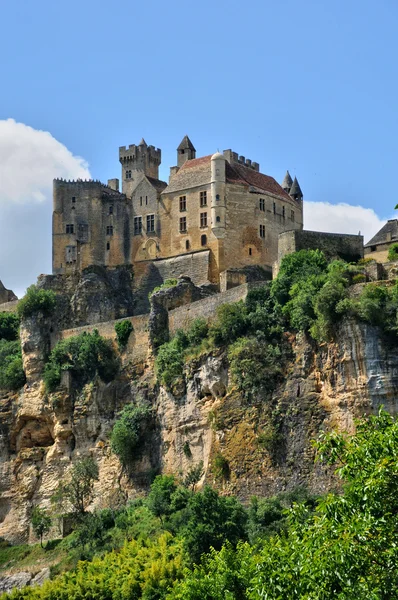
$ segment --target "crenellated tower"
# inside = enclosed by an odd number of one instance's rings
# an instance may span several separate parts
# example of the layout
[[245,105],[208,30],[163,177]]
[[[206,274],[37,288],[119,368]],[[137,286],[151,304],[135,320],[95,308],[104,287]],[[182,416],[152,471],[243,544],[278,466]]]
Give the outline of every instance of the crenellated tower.
[[155,179],[159,179],[159,167],[161,163],[161,150],[151,145],[147,145],[143,138],[138,146],[134,144],[127,147],[124,146],[119,148],[119,158],[122,168],[122,191],[130,198],[136,186],[142,178],[142,174]]
[[226,204],[226,159],[224,155],[218,152],[211,157],[211,221],[212,231],[216,238],[223,238],[225,234]]

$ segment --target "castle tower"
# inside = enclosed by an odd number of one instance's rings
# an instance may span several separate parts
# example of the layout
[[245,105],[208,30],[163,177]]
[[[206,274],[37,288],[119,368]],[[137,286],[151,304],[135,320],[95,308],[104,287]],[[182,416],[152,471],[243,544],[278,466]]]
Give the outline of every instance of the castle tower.
[[122,192],[130,197],[136,186],[142,178],[142,174],[157,179],[159,178],[159,166],[161,163],[161,150],[151,145],[147,145],[143,138],[137,147],[135,144],[125,147],[119,147],[119,160],[122,166]]
[[194,159],[196,156],[196,150],[191,141],[186,134],[183,139],[179,145],[177,149],[177,165],[179,168],[188,160]]
[[226,159],[224,155],[218,152],[211,157],[211,215],[212,231],[216,238],[223,238],[225,234],[226,206]]
[[296,176],[288,193],[289,193],[290,196],[296,200],[301,202],[303,199],[303,194],[297,179]]
[[281,185],[282,188],[289,194],[291,188],[293,184],[293,181],[288,170],[287,169],[286,174]]

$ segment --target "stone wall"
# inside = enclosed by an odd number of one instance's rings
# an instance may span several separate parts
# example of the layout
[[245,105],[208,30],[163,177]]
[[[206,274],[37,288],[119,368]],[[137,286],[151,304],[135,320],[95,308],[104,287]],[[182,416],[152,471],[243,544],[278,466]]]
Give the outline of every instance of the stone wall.
[[363,244],[363,236],[359,235],[340,234],[310,231],[305,230],[288,231],[280,234],[278,241],[278,262],[274,270],[274,277],[278,270],[281,261],[285,255],[304,249],[318,249],[323,251],[328,259],[339,257],[349,262],[358,260],[363,257],[364,253]]
[[12,301],[0,304],[0,312],[16,312],[17,304],[18,304],[18,300],[14,300],[16,301]]
[[8,302],[17,300],[17,298],[15,294],[10,290],[9,290],[3,285],[1,281],[0,282],[0,304],[6,303]]

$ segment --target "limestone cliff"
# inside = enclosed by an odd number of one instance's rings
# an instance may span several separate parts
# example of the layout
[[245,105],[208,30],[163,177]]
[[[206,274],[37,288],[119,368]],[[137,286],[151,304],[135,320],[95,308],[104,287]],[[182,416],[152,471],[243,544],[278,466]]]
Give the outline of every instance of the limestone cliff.
[[[151,362],[133,369],[126,354],[123,360],[124,368],[116,380],[108,384],[95,380],[78,393],[65,379],[58,393],[46,394],[41,378],[44,356],[48,348],[51,324],[38,316],[24,322],[21,333],[24,365],[27,378],[26,386],[18,394],[0,393],[0,535],[14,542],[32,539],[29,530],[29,515],[33,505],[47,506],[58,483],[65,475],[76,457],[91,454],[98,462],[100,472],[95,505],[105,506],[140,493],[146,489],[154,473],[161,471],[184,475],[192,466],[204,461],[204,479],[227,493],[235,493],[244,500],[255,494],[272,494],[304,483],[315,491],[323,491],[335,485],[330,472],[314,463],[314,452],[311,442],[321,429],[333,427],[352,430],[354,418],[366,412],[376,411],[381,403],[392,413],[397,413],[398,349],[389,347],[376,328],[348,321],[341,326],[335,342],[318,347],[302,336],[290,336],[293,356],[286,369],[284,380],[270,398],[260,397],[249,403],[230,385],[226,355],[222,351],[198,358],[186,365],[186,385],[176,397],[156,385]],[[145,441],[128,476],[123,473],[117,458],[109,451],[109,435],[117,414],[125,404],[134,401],[143,396],[154,408],[154,417],[145,434]],[[220,455],[225,469],[219,470]]]

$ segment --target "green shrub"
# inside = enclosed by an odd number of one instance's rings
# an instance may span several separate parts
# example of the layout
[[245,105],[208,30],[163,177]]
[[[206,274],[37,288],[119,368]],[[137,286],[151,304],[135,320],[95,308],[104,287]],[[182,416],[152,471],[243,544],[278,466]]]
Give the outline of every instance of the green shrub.
[[80,387],[93,378],[97,373],[103,381],[108,382],[115,378],[119,368],[119,364],[114,350],[110,341],[106,340],[99,335],[98,330],[94,330],[93,333],[84,332],[78,336],[74,336],[62,341],[58,342],[52,351],[44,372],[44,380],[47,390],[51,392],[59,385],[61,378],[61,371],[66,370],[71,371],[75,380]]
[[0,341],[0,389],[9,390],[18,390],[25,384],[26,380],[22,360],[21,349],[19,341],[8,341],[4,339]]
[[0,312],[0,340],[3,339],[10,341],[13,341],[18,339],[20,320],[17,314],[13,313],[4,312]]
[[56,305],[56,294],[51,290],[40,289],[35,285],[31,285],[27,290],[25,296],[18,302],[17,309],[18,316],[21,318],[31,316],[36,313],[40,312],[47,316],[52,314]]
[[181,347],[175,339],[160,346],[155,363],[155,370],[158,381],[170,391],[181,382],[183,377],[184,361],[183,353]]
[[130,335],[133,330],[133,326],[130,320],[126,320],[115,323],[115,330],[118,344],[120,349],[124,349],[127,345]]
[[246,318],[247,312],[245,304],[241,301],[231,304],[223,304],[217,308],[217,317],[214,323],[211,324],[209,331],[209,335],[216,345],[221,345],[231,343],[244,333],[245,333],[247,326],[247,322]]
[[308,331],[316,319],[314,305],[317,295],[324,284],[326,279],[326,275],[311,275],[306,279],[296,283],[292,286],[289,293],[290,299],[283,308],[283,312],[289,319],[291,326],[295,329],[301,331]]
[[290,295],[290,291],[293,285],[298,282],[306,279],[310,276],[314,276],[321,275],[326,272],[327,262],[324,254],[319,250],[302,250],[288,255],[282,259],[280,269],[277,278],[271,283],[271,293],[278,303],[282,305],[289,301]]
[[254,394],[261,390],[268,392],[273,391],[282,374],[282,355],[279,346],[274,346],[268,343],[255,338],[240,338],[234,344],[230,346],[228,353],[232,381],[245,396],[249,398]]
[[186,333],[186,335],[189,345],[195,346],[201,343],[201,341],[207,337],[209,331],[209,327],[206,319],[202,318],[196,318],[192,323],[190,327]]
[[224,456],[220,451],[214,457],[212,461],[212,469],[215,477],[221,479],[228,480],[230,476],[230,468],[228,460]]
[[398,260],[398,243],[394,243],[389,247],[388,254],[388,261],[394,261]]
[[353,276],[352,281],[353,284],[363,283],[366,282],[366,275],[362,273],[358,273]]
[[148,298],[150,299],[151,298],[153,294],[157,293],[159,291],[173,287],[178,284],[178,280],[170,278],[171,279],[166,279],[162,284],[156,287],[148,294]]
[[112,450],[119,458],[124,467],[129,466],[136,456],[136,450],[142,438],[143,432],[143,425],[148,419],[151,413],[149,406],[139,403],[134,405],[132,404],[126,406],[121,412],[112,430],[110,441]]

